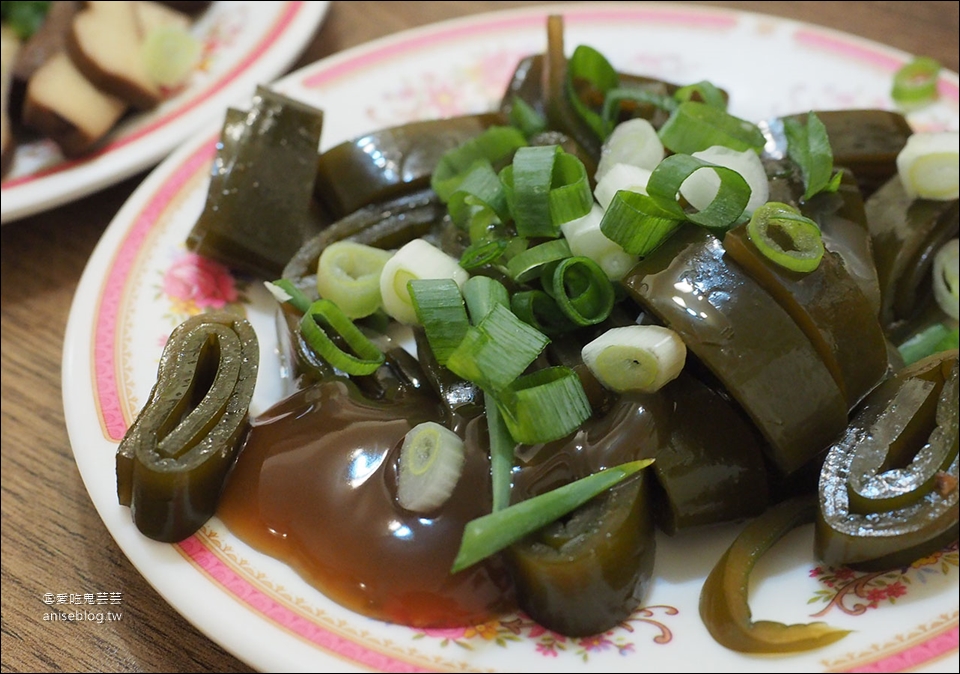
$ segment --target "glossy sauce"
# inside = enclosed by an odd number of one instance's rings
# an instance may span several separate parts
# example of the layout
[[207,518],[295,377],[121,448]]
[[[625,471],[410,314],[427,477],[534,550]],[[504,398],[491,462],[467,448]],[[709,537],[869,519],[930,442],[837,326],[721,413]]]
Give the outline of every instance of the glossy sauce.
[[421,517],[400,507],[396,501],[396,471],[400,445],[406,432],[421,421],[444,421],[437,399],[409,389],[390,401],[370,401],[351,383],[333,379],[299,391],[255,419],[223,494],[217,514],[234,534],[251,546],[290,565],[309,582],[337,603],[366,616],[416,627],[444,627],[480,623],[512,606],[512,586],[505,568],[496,556],[454,575],[449,574],[466,522],[490,511],[489,461],[486,456],[486,430],[476,419],[463,428],[468,452],[464,473],[450,499],[434,513]]

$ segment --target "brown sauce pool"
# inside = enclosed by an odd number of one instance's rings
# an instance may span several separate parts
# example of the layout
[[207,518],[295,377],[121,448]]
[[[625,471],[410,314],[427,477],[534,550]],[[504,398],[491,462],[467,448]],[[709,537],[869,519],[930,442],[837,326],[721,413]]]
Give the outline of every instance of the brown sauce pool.
[[362,396],[354,384],[342,381],[327,381],[301,390],[253,420],[237,463],[226,484],[217,515],[235,535],[258,550],[288,564],[332,600],[365,616],[415,627],[447,627],[478,624],[514,607],[510,575],[498,556],[451,576],[450,571],[466,522],[490,511],[489,462],[486,455],[485,426],[475,419],[464,427],[468,455],[462,477],[450,499],[433,513],[418,515],[400,508],[396,499],[396,471],[400,445],[406,432],[422,421],[444,422],[438,400],[410,390],[390,401],[372,401]]

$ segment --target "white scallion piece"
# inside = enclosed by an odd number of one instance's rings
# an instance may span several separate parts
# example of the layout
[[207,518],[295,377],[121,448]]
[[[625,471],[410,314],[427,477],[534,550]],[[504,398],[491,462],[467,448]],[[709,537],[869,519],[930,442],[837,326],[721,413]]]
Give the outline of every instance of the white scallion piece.
[[411,429],[405,436],[401,447],[397,496],[401,507],[414,512],[426,513],[439,507],[449,498],[460,478],[465,460],[463,441],[455,432],[435,422],[424,422]]
[[469,277],[469,273],[459,265],[459,261],[422,239],[414,239],[399,249],[384,265],[380,278],[380,286],[382,305],[386,313],[399,322],[412,326],[419,322],[407,286],[408,281],[416,279],[436,279],[451,278],[462,288],[463,284]]
[[604,387],[617,392],[654,392],[679,375],[685,363],[686,347],[679,335],[668,328],[652,325],[633,325],[610,329],[583,347],[581,354],[584,362]]
[[942,132],[924,132],[912,134],[897,157],[897,169],[907,194],[913,198],[922,198],[945,201],[957,199],[960,192],[960,131],[944,131]]
[[[722,146],[713,146],[702,151],[693,153],[693,157],[736,171],[744,178],[751,190],[751,196],[744,210],[744,215],[751,215],[755,209],[767,202],[769,197],[769,181],[758,154],[752,150],[738,151]],[[720,178],[712,170],[700,169],[685,180],[680,189],[681,195],[697,210],[705,210],[715,198],[720,186]]]
[[589,214],[561,225],[561,229],[573,255],[586,257],[597,263],[611,281],[619,281],[636,263],[639,257],[626,253],[621,246],[611,240],[601,231],[600,226],[604,213],[603,208],[596,203]]
[[960,300],[960,240],[952,239],[942,246],[935,256],[932,271],[933,276],[932,281],[934,295],[938,304],[944,312],[955,320],[960,320],[960,310],[957,305]]
[[652,171],[647,169],[628,164],[617,164],[609,169],[603,178],[599,180],[594,191],[594,196],[596,200],[605,211],[608,207],[616,194],[620,189],[647,195],[646,187]]
[[655,129],[648,120],[641,118],[634,118],[618,124],[604,143],[594,179],[598,182],[617,164],[627,164],[650,170],[654,169],[664,157],[665,153],[664,147]]

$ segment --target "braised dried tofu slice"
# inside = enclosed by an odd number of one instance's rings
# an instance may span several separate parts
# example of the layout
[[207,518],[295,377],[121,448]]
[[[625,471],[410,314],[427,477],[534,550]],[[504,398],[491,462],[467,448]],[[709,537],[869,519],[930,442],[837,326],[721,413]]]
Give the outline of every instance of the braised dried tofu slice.
[[102,91],[95,86],[79,71],[66,52],[61,51],[50,58],[34,74],[28,83],[23,112],[23,124],[35,129],[54,140],[66,156],[75,156],[84,152],[106,135],[128,108],[125,101]]
[[88,1],[75,18],[67,39],[68,52],[80,71],[102,90],[127,101],[137,109],[149,109],[156,106],[163,98],[163,89],[150,76],[142,58],[142,45],[150,31],[157,27],[169,25],[188,27],[191,21],[186,15],[154,2]]

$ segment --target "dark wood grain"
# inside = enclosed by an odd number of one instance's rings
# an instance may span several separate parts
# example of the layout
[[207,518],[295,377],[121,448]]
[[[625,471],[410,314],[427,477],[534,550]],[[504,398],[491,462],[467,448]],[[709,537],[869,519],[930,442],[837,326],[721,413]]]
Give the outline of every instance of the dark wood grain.
[[[0,325],[2,348],[2,452],[2,670],[11,672],[58,671],[174,672],[189,671],[245,672],[250,668],[223,650],[185,620],[149,586],[114,543],[88,497],[73,459],[64,421],[61,386],[61,358],[68,311],[85,263],[111,218],[143,178],[143,174],[82,200],[2,227],[2,319]],[[706,2],[692,3],[754,11],[806,21],[880,41],[905,51],[933,56],[955,72],[958,68],[958,2]],[[511,2],[333,2],[326,21],[295,67],[384,35],[441,20],[494,10],[543,3]],[[122,620],[111,623],[49,623],[42,617],[52,609],[43,602],[45,592],[123,592]]]

